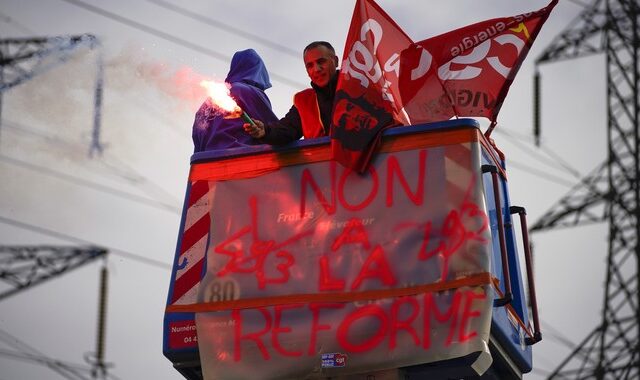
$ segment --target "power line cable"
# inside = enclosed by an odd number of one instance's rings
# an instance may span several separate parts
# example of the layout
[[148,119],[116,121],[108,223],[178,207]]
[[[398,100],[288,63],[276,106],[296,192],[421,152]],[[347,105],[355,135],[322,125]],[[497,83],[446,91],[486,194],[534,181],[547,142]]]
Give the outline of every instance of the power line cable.
[[3,125],[1,126],[5,129],[20,133],[27,135],[35,136],[55,145],[59,145],[67,151],[79,152],[83,149],[80,149],[80,145],[60,138],[59,136],[48,134],[41,130],[34,128],[26,126],[17,122],[4,119],[6,120],[2,120]]
[[553,159],[558,161],[559,162],[561,166],[565,167],[569,173],[571,173],[574,177],[578,178],[582,178],[582,174],[578,170],[574,168],[565,160],[558,154],[556,153],[545,145],[541,143],[540,148],[540,149],[548,155]]
[[[29,362],[34,362],[47,367],[56,372],[63,377],[72,380],[80,379],[81,380],[89,380],[90,378],[82,375],[81,372],[87,373],[87,375],[91,374],[92,368],[75,363],[66,362],[43,355],[35,355],[26,353],[16,352],[8,350],[0,349],[0,356],[4,356],[16,360],[23,360]],[[106,376],[107,379],[119,380],[120,378],[111,373],[107,373]]]
[[42,355],[42,353],[19,339],[6,331],[0,328],[0,340],[5,342],[9,346],[15,349],[20,352],[25,353],[40,355]]
[[536,159],[546,164],[551,167],[558,169],[562,169],[576,178],[580,178],[581,176],[580,172],[572,167],[558,155],[554,153],[548,148],[544,149],[548,154],[554,156],[551,158],[541,157],[537,152],[528,146],[521,143],[517,140],[515,136],[507,132],[497,128],[496,132],[504,136],[520,149],[522,151],[529,154]]
[[24,33],[28,35],[35,35],[36,33],[29,28],[22,24],[18,22],[14,19],[8,15],[0,11],[0,20],[6,23],[11,24],[17,29]]
[[43,356],[39,356],[25,353],[14,352],[7,350],[0,349],[0,356],[4,356],[16,360],[22,360],[37,363],[47,367],[66,379],[71,380],[89,380],[89,378],[84,376],[77,371],[82,369],[80,368],[75,368],[60,361]]
[[[144,191],[150,189],[156,192],[162,193],[162,196],[173,201],[176,201],[171,194],[156,183],[144,176],[116,157],[111,158],[117,163],[113,164],[107,161],[103,154],[98,160],[92,160],[92,162],[96,162],[104,166],[111,174],[115,173],[116,176],[137,187],[145,186]],[[65,152],[72,151],[80,152],[85,149],[78,144],[68,141],[54,135],[48,134],[43,131],[12,121],[3,121],[5,129],[20,133],[31,135],[45,140],[49,143],[58,145],[64,148]],[[124,170],[118,166],[124,167]]]
[[544,324],[545,337],[550,337],[554,339],[568,348],[572,351],[576,348],[577,344],[572,341],[561,332],[557,329],[547,322],[543,320],[540,321]]
[[172,212],[176,214],[181,214],[181,209],[176,206],[141,196],[122,191],[105,185],[90,181],[57,171],[11,157],[0,153],[0,160],[15,166],[17,166],[41,173],[76,185],[85,187],[125,199],[134,202],[147,205],[154,208]]
[[[21,340],[15,336],[0,328],[0,341],[3,341],[6,345],[15,349],[17,351],[12,351],[0,349],[0,356],[10,357],[10,358],[34,362],[45,366],[56,372],[67,379],[88,379],[80,374],[80,371],[90,373],[91,368],[80,364],[65,362],[52,358]],[[115,380],[119,379],[114,376],[108,376]]]
[[149,265],[165,269],[170,269],[173,267],[169,264],[158,260],[148,258],[138,254],[133,253],[120,249],[96,243],[70,235],[13,219],[0,215],[0,222],[9,225],[33,232],[71,242],[76,243],[94,245],[102,247],[109,250],[109,253],[114,254]]
[[[125,169],[125,170],[130,172],[128,178],[126,178],[132,185],[146,191],[150,189],[157,193],[160,193],[165,198],[169,200],[170,204],[180,204],[180,202],[174,198],[175,197],[158,184],[146,177],[130,166],[116,157],[111,158],[119,165]],[[98,162],[108,169],[116,173],[120,176],[124,178],[125,174],[123,174],[122,169],[111,163],[102,159],[98,161]],[[170,206],[175,210],[181,213],[181,209],[174,206]],[[158,202],[165,203],[154,198],[150,198]],[[144,186],[148,189],[141,188],[141,186]]]
[[235,26],[215,20],[179,6],[170,3],[163,0],[145,0],[147,1],[179,14],[233,34],[257,42],[275,50],[280,53],[284,53],[296,58],[300,58],[301,53],[289,47],[272,41],[257,35],[248,32]]
[[[231,57],[216,51],[191,42],[151,27],[116,14],[83,2],[78,0],[60,0],[89,11],[147,33],[193,50],[224,62],[227,63],[231,61]],[[270,71],[270,77],[277,81],[296,89],[307,87],[305,84],[292,80],[285,76]]]
[[509,160],[508,165],[519,169],[531,174],[547,180],[548,181],[571,188],[576,184],[563,178],[555,176],[525,164],[523,164],[513,160]]

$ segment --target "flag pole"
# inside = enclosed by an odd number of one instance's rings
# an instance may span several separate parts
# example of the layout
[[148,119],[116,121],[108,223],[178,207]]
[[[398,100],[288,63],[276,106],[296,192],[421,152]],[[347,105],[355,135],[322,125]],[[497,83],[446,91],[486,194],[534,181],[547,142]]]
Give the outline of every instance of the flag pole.
[[490,136],[492,132],[497,124],[497,120],[492,120],[491,124],[487,130],[484,135],[490,144],[494,149],[500,158],[503,162],[503,166],[504,164],[505,156],[503,152],[498,148],[495,142]]
[[486,134],[484,134],[487,139],[489,139],[491,134],[492,133],[494,129],[497,124],[497,121],[493,119],[489,127],[485,133]]

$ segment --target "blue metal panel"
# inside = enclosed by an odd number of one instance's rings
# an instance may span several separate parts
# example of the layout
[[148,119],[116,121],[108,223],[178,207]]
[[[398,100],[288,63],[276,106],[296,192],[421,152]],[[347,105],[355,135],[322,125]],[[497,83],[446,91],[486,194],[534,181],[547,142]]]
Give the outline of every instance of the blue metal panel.
[[[492,335],[507,353],[511,359],[522,373],[530,372],[532,368],[532,347],[525,345],[525,333],[512,313],[511,315],[505,305],[501,307],[494,307],[491,330]],[[507,252],[513,299],[510,304],[520,320],[528,327],[528,315],[526,307],[526,301],[523,284],[523,277],[518,257],[516,241],[513,230],[507,183],[506,179],[500,176],[499,181],[500,205],[504,222]],[[504,292],[505,277],[502,272],[502,260],[498,235],[498,226],[496,205],[494,199],[494,190],[490,175],[486,174],[483,178],[487,204],[487,209],[490,220],[492,235],[493,254],[492,273],[500,282],[500,290]],[[497,165],[487,152],[483,151],[482,163],[489,165]]]

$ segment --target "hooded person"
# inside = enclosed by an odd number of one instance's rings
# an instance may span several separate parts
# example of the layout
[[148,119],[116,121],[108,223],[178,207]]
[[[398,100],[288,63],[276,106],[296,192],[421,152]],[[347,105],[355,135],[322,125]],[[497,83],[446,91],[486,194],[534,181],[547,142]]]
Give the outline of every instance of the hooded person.
[[[229,72],[225,80],[230,86],[230,95],[236,102],[250,117],[271,122],[278,120],[272,110],[271,102],[264,91],[272,86],[269,77],[265,64],[257,53],[252,49],[235,52],[232,58]],[[214,107],[209,97],[196,113],[192,133],[194,145],[194,152],[252,146],[253,145],[262,144],[245,133],[243,129],[243,121],[240,117],[226,118],[224,114]]]

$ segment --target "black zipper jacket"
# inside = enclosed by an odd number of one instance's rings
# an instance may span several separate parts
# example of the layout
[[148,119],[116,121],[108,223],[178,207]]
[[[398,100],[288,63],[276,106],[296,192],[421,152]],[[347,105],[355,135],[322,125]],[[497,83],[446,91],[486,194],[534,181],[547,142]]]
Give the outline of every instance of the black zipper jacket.
[[[277,122],[273,123],[265,124],[265,136],[260,139],[262,142],[274,145],[283,145],[300,139],[303,135],[301,118],[298,110],[294,104],[285,116]],[[334,101],[337,83],[340,71],[336,71],[336,75],[332,79],[327,86],[320,88],[311,82],[311,87],[315,90],[319,107],[325,135],[329,135]]]

